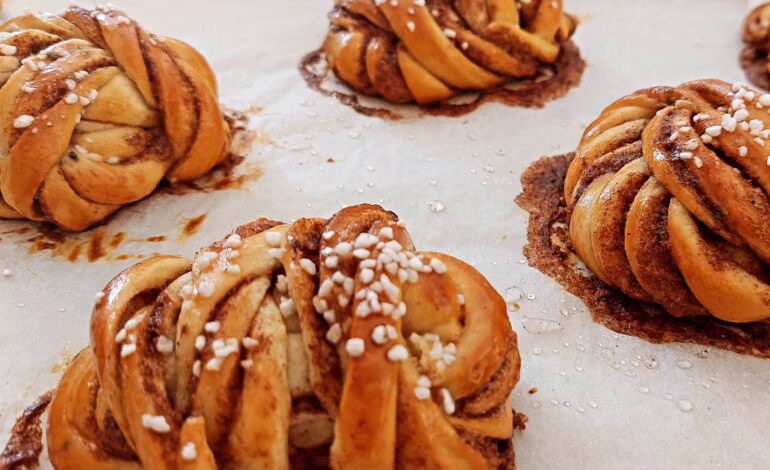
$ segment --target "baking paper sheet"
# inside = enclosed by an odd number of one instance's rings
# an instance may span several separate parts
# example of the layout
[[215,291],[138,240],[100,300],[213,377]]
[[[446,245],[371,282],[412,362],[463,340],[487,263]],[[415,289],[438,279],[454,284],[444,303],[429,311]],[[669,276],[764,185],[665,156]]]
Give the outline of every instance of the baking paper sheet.
[[[749,4],[744,0],[566,0],[568,10],[583,19],[575,38],[588,64],[581,86],[540,111],[489,104],[463,118],[432,117],[394,122],[363,116],[307,88],[296,68],[302,56],[323,42],[331,0],[125,1],[116,3],[152,31],[180,38],[196,46],[208,57],[220,79],[221,101],[231,108],[261,110],[251,118],[259,137],[246,161],[262,170],[262,177],[239,190],[180,196],[160,195],[121,211],[105,228],[111,233],[125,231],[132,240],[166,234],[166,243],[125,243],[117,252],[140,254],[159,252],[192,255],[196,249],[262,214],[285,221],[304,216],[329,216],[340,207],[361,202],[379,202],[405,219],[419,248],[446,252],[472,262],[519,310],[511,313],[523,357],[522,379],[512,398],[515,407],[530,416],[526,431],[515,435],[517,462],[520,469],[584,468],[588,469],[713,468],[757,469],[770,467],[770,362],[698,346],[652,344],[613,333],[593,323],[581,303],[523,261],[527,215],[512,202],[520,190],[519,175],[534,158],[573,150],[585,125],[609,102],[641,87],[714,77],[731,81],[744,79],[736,58],[742,48],[738,31]],[[70,263],[45,252],[29,256],[23,237],[1,236],[0,269],[10,269],[13,275],[0,278],[0,440],[4,443],[16,415],[58,380],[64,360],[88,344],[90,315],[95,293],[131,260]],[[6,1],[5,18],[24,9],[62,11],[63,1]],[[208,213],[201,231],[187,240],[176,240],[184,219]],[[0,222],[0,232],[26,226],[26,222]]]

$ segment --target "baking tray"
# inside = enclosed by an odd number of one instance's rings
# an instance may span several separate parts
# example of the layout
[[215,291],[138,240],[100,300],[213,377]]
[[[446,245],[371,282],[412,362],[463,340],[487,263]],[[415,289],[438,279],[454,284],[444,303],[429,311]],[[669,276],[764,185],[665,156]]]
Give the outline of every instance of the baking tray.
[[[68,248],[55,252],[34,243],[36,228],[27,222],[0,222],[0,270],[10,269],[11,276],[0,276],[0,441],[5,442],[16,415],[56,383],[69,357],[88,344],[90,312],[96,294],[116,273],[142,256],[160,252],[186,255],[260,215],[287,221],[304,216],[328,216],[347,204],[379,202],[404,218],[419,248],[447,252],[471,262],[503,293],[510,305],[512,324],[518,333],[523,360],[522,379],[511,398],[515,407],[530,418],[526,430],[515,434],[517,465],[523,469],[588,468],[594,469],[715,468],[770,468],[770,362],[694,345],[656,345],[614,333],[593,323],[584,306],[550,279],[528,266],[522,255],[528,215],[514,203],[522,171],[537,157],[573,150],[585,125],[609,102],[638,88],[710,77],[731,81],[744,80],[737,59],[742,47],[738,30],[749,5],[739,0],[566,0],[567,9],[582,19],[575,40],[588,64],[580,86],[541,110],[489,104],[462,118],[432,117],[394,121],[366,117],[309,89],[296,69],[302,57],[323,42],[332,1],[302,0],[153,1],[134,0],[117,4],[151,31],[185,40],[203,51],[218,74],[222,103],[231,109],[249,110],[256,139],[241,168],[245,181],[229,190],[178,195],[162,193],[124,209],[100,228],[103,251],[87,260],[94,232],[68,239]],[[8,17],[26,9],[59,12],[65,5],[54,0],[6,1],[2,15]],[[197,229],[184,233],[185,224],[205,214]],[[75,262],[66,259],[78,242],[83,247]],[[125,239],[113,250],[109,242],[117,236]]]

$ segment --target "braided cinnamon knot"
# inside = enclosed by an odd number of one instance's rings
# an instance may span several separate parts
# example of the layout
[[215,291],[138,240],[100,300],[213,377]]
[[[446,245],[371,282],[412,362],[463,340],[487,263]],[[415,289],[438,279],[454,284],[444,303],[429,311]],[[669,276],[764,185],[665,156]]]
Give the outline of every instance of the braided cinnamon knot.
[[198,252],[193,263],[179,257],[157,256],[125,270],[107,286],[91,317],[92,347],[79,354],[64,376],[51,404],[48,443],[51,462],[58,468],[120,467],[183,468],[424,468],[513,468],[512,430],[514,417],[507,398],[520,377],[517,342],[507,317],[505,303],[485,279],[469,265],[444,254],[414,251],[409,235],[394,215],[377,206],[363,205],[344,209],[331,219],[301,219],[289,225],[263,219],[237,229],[232,235]]
[[461,90],[487,90],[501,85],[511,78],[534,77],[540,65],[555,62],[561,50],[561,45],[569,39],[576,27],[575,20],[563,12],[562,0],[533,0],[529,2],[517,2],[513,0],[336,0],[336,7],[330,15],[331,27],[324,45],[327,60],[338,77],[360,93],[382,97],[391,102],[402,103],[413,101],[423,104],[445,100]]
[[572,210],[570,236],[575,250],[586,266],[604,282],[641,301],[658,303],[675,317],[709,315],[728,322],[752,322],[770,320],[770,139],[770,95],[716,80],[688,82],[676,88],[660,87],[638,91],[613,103],[586,130],[565,179],[565,199]]
[[216,80],[206,61],[196,50],[177,40],[155,36],[118,11],[107,7],[90,10],[72,7],[61,17],[48,14],[29,14],[15,18],[0,27],[0,191],[0,217],[49,221],[67,230],[82,230],[103,219],[123,205],[139,200],[150,194],[162,180],[189,180],[201,177],[226,158],[229,149],[230,131],[217,102]]

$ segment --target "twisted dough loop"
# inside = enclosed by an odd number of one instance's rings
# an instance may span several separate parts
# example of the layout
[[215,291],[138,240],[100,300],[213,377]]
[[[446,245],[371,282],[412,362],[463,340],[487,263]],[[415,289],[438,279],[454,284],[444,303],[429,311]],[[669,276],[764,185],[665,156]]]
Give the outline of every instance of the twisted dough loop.
[[154,36],[116,10],[105,8],[90,10],[71,8],[62,17],[46,14],[27,15],[15,18],[0,27],[0,142],[0,217],[50,221],[67,230],[83,230],[106,217],[123,205],[139,200],[151,193],[164,177],[170,181],[200,178],[227,157],[231,133],[217,102],[216,79],[204,58],[188,45],[176,40]]
[[338,77],[360,93],[381,97],[396,103],[415,101],[422,104],[442,101],[463,90],[485,90],[499,86],[509,79],[535,76],[539,65],[553,63],[559,55],[561,44],[567,41],[575,29],[575,20],[563,12],[562,0],[536,0],[518,5],[515,0],[436,0],[432,1],[402,0],[396,2],[376,0],[337,0],[335,9],[331,15],[331,28],[324,45],[327,60]]
[[334,468],[512,468],[512,411],[507,399],[519,376],[519,355],[503,300],[477,271],[457,259],[442,254],[414,252],[409,236],[393,215],[374,205],[346,208],[329,220],[304,218],[288,226],[264,219],[237,229],[236,234],[197,253],[194,263],[178,257],[155,257],[125,270],[106,287],[92,317],[92,348],[82,351],[65,374],[51,404],[48,443],[51,460],[57,468],[87,468],[90,463],[105,468],[290,468],[315,468],[330,465]]
[[[770,41],[770,2],[758,5],[745,18],[742,30],[742,37],[744,42],[748,44],[767,46]],[[770,61],[768,64],[768,71],[770,71]]]
[[740,62],[749,81],[756,86],[765,89],[770,88],[770,1],[754,7],[745,18],[742,28],[742,38],[746,45],[740,56]]
[[586,130],[565,179],[565,198],[572,211],[569,235],[578,255],[600,279],[638,300],[659,304],[675,317],[711,315],[728,322],[755,322],[770,319],[770,141],[770,95],[762,95],[752,89],[715,80],[689,82],[675,88],[661,87],[642,90],[612,103]]

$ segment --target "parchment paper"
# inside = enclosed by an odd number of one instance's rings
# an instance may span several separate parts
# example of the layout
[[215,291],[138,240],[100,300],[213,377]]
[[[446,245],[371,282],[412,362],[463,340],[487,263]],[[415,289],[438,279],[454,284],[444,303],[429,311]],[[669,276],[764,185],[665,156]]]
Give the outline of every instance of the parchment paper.
[[[588,64],[581,86],[540,111],[491,104],[464,118],[430,118],[393,122],[363,116],[308,89],[296,69],[302,56],[323,42],[331,0],[286,0],[166,1],[134,0],[117,3],[150,30],[189,41],[207,56],[219,76],[222,103],[235,109],[260,108],[251,124],[261,135],[247,159],[264,173],[242,190],[180,196],[160,195],[121,211],[106,227],[109,232],[125,231],[131,239],[166,234],[170,240],[160,244],[132,243],[120,248],[132,254],[161,252],[191,255],[195,250],[261,214],[287,221],[304,216],[328,216],[344,205],[375,201],[398,213],[407,223],[419,248],[447,252],[473,263],[519,310],[511,313],[523,356],[522,379],[512,398],[515,407],[529,416],[528,428],[514,437],[520,469],[584,468],[588,469],[713,468],[757,469],[770,467],[770,362],[694,346],[652,344],[615,334],[592,323],[584,307],[551,280],[525,264],[521,252],[525,239],[527,215],[514,204],[521,172],[534,158],[573,150],[584,126],[609,102],[641,87],[712,77],[743,81],[737,60],[740,49],[739,27],[748,7],[746,0],[567,0],[568,10],[583,19],[575,38]],[[120,270],[135,261],[68,262],[44,252],[29,256],[23,237],[3,236],[0,242],[0,269],[11,269],[12,276],[0,278],[0,442],[4,443],[15,416],[41,393],[56,383],[64,360],[88,344],[90,315],[95,293]],[[6,2],[5,18],[26,8],[60,12],[66,4],[52,0]],[[175,240],[184,218],[209,214],[200,232],[185,241]],[[0,232],[26,226],[27,222],[0,222]],[[431,212],[432,201],[440,201],[446,210]]]

